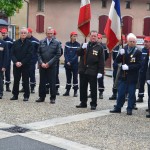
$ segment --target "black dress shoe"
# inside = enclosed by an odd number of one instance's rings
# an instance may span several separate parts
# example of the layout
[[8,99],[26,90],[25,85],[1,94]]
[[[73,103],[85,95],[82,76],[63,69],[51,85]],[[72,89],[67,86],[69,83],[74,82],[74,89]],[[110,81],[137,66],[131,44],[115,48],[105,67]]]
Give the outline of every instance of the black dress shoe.
[[110,113],[121,113],[121,109],[117,109],[115,108],[112,110],[110,110]]
[[68,90],[62,95],[65,96],[69,96],[69,91]]
[[45,98],[39,98],[39,99],[35,101],[37,102],[44,102],[45,100]]
[[116,100],[117,98],[117,96],[113,94],[110,98],[109,96],[109,100]]
[[2,95],[0,95],[0,99],[2,99]]
[[142,103],[143,102],[143,98],[139,97],[136,101],[138,103]]
[[80,104],[75,106],[77,107],[75,108],[87,108],[87,105],[85,104]]
[[34,89],[31,89],[31,92],[32,94],[36,92],[35,91]]
[[150,110],[148,109],[144,110],[147,112],[150,112]]
[[7,92],[11,92],[10,88],[8,86],[6,89]]
[[150,118],[150,114],[149,114],[145,116],[147,117],[145,118]]
[[77,91],[74,91],[74,93],[73,97],[77,97],[78,96]]
[[11,100],[18,100],[18,97],[16,96],[14,96],[9,99]]
[[23,101],[28,101],[28,98],[24,98]]
[[99,94],[99,99],[103,99],[103,93],[101,91]]
[[132,115],[132,111],[127,111],[127,115]]
[[24,88],[23,88],[19,91],[20,93],[24,92]]
[[91,110],[96,110],[96,106],[91,106]]
[[50,102],[51,104],[55,104],[55,99],[51,99]]

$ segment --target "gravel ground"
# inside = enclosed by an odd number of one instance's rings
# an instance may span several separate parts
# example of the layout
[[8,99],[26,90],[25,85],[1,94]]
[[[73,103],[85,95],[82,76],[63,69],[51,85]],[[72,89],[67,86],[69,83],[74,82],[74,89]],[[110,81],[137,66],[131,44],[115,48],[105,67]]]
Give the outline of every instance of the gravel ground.
[[69,124],[61,125],[54,127],[52,127],[45,129],[39,131],[48,134],[50,134],[70,140],[97,148],[101,150],[149,150],[150,148],[150,120],[146,118],[145,117],[145,111],[144,109],[140,109],[137,111],[135,111],[133,116],[127,116],[125,112],[120,115],[120,114],[113,115],[101,117],[96,118]]

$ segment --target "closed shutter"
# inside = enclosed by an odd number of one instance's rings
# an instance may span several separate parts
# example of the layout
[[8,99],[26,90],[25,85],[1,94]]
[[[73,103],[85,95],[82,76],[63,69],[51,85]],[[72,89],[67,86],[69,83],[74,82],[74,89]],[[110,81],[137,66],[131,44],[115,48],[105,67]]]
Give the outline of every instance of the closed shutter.
[[148,36],[150,36],[150,17],[146,18],[144,20],[144,26],[143,35]]
[[123,24],[122,31],[124,35],[126,35],[132,32],[132,22],[133,18],[129,16],[125,16],[121,19],[123,20]]
[[44,31],[44,16],[40,15],[39,14],[36,18],[36,32],[41,33],[45,32]]
[[108,17],[109,16],[103,15],[101,16],[99,16],[99,33],[103,35],[104,35],[104,31]]

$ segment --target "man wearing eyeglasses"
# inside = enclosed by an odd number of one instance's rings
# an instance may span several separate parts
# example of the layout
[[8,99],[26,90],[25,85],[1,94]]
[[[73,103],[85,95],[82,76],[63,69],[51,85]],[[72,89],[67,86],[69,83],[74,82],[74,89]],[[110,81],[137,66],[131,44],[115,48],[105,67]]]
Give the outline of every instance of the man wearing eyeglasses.
[[20,31],[20,39],[16,40],[13,45],[12,48],[12,53],[13,69],[14,81],[13,88],[12,92],[13,96],[10,100],[18,100],[19,90],[19,84],[21,76],[22,76],[22,78],[24,85],[23,84],[24,90],[24,97],[23,101],[28,101],[30,95],[29,84],[29,67],[32,55],[32,51],[33,49],[32,44],[27,38],[28,31],[26,27],[22,27]]
[[140,50],[137,49],[136,44],[136,37],[133,33],[129,33],[127,37],[127,45],[123,48],[125,49],[120,49],[117,57],[116,58],[116,62],[118,63],[122,63],[121,70],[118,82],[118,92],[117,103],[112,111],[111,109],[110,112],[111,113],[121,113],[121,109],[123,106],[125,101],[125,97],[126,91],[128,94],[128,102],[127,111],[127,115],[132,115],[132,109],[134,108],[135,100],[135,95],[136,85],[138,80],[138,76],[139,70],[141,66],[141,58],[142,54]]

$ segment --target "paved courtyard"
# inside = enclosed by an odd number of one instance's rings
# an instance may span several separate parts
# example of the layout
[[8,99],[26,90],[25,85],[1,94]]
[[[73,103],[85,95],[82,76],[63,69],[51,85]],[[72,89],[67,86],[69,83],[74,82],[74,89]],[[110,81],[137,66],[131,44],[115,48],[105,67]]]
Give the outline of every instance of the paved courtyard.
[[[113,108],[115,101],[108,100],[112,93],[112,78],[105,76],[105,86],[104,99],[98,99],[98,105],[95,111],[90,110],[90,98],[88,104],[88,108],[81,109],[77,109],[75,106],[79,103],[79,97],[74,98],[72,89],[69,97],[65,97],[61,95],[65,92],[65,84],[66,80],[65,75],[65,71],[62,65],[60,67],[60,80],[61,84],[60,89],[60,96],[57,95],[56,104],[49,104],[49,95],[47,95],[45,103],[36,103],[35,101],[38,97],[38,81],[39,75],[37,69],[36,74],[37,80],[36,93],[31,95],[28,102],[23,102],[23,95],[21,92],[19,95],[19,99],[16,101],[11,101],[9,100],[12,94],[8,92],[4,92],[3,100],[0,100],[0,150],[57,150],[61,149],[72,150],[137,150],[150,150],[150,119],[146,119],[147,97],[147,91],[145,91],[144,103],[137,104],[138,110],[134,110],[132,116],[126,116],[126,104],[124,107],[121,114],[110,114],[109,110]],[[13,83],[13,77],[12,80]]]

